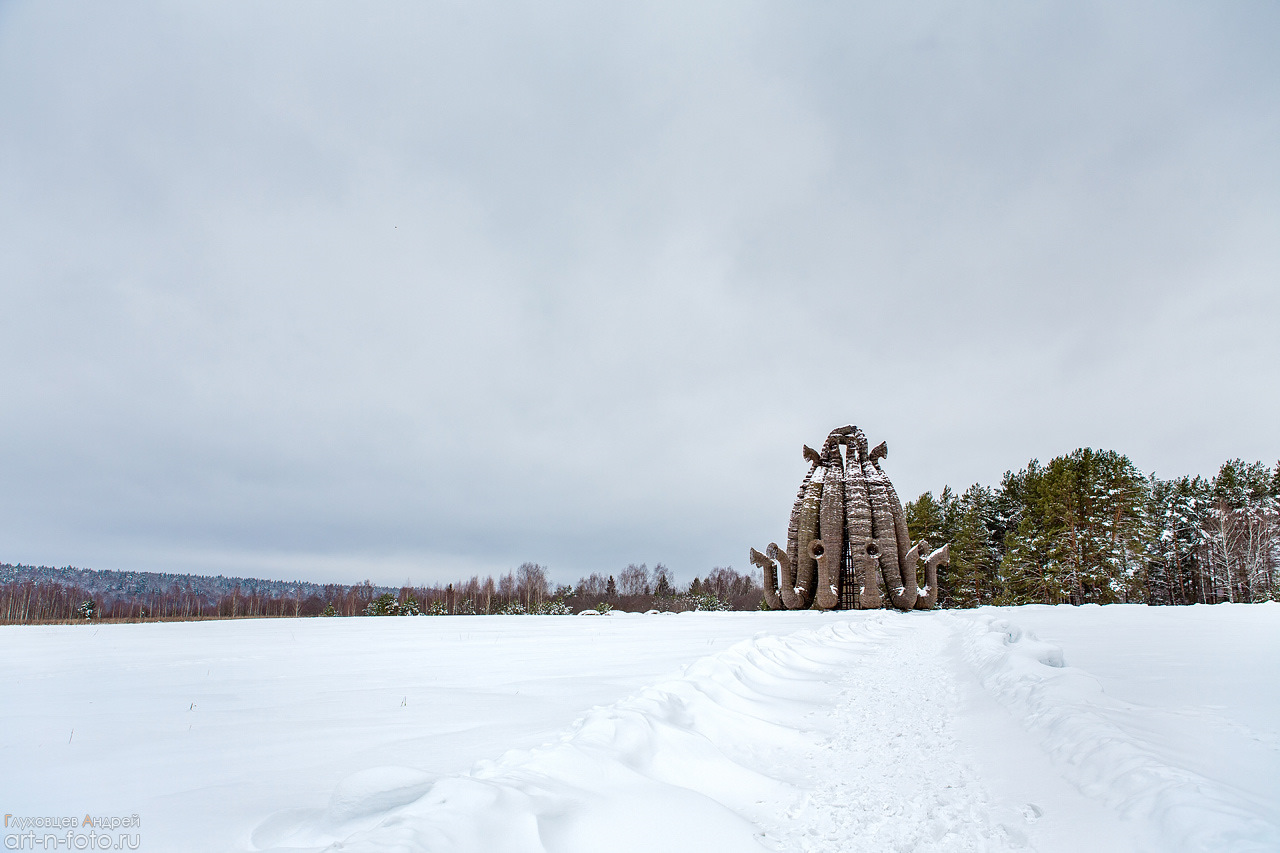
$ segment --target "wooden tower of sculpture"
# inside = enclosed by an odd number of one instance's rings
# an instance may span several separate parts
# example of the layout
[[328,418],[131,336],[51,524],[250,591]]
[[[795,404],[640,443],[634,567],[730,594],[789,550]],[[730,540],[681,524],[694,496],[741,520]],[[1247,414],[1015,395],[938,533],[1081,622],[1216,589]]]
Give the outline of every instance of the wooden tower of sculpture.
[[[931,609],[937,605],[937,571],[949,564],[949,545],[930,552],[927,542],[910,543],[903,507],[880,462],[888,453],[884,442],[869,450],[865,434],[853,425],[832,430],[819,452],[807,446],[802,449],[810,467],[801,484],[791,514],[785,551],[772,542],[763,554],[752,547],[749,560],[763,569],[766,602],[771,609],[868,609],[889,606],[902,610]],[[923,559],[925,583],[920,587],[917,573]]]

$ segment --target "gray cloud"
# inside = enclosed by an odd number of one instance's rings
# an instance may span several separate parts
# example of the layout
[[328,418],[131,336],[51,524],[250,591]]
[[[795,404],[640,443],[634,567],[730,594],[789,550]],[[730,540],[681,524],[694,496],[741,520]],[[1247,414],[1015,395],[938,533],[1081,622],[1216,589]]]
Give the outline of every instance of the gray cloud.
[[1086,445],[1114,447],[1160,473],[1209,472],[1227,456],[1276,456],[1280,96],[1275,87],[1280,13],[1267,4],[961,3],[532,4],[24,4],[0,6],[0,400],[0,545],[10,561],[417,582],[542,560],[560,577],[661,559],[686,578],[780,536],[802,464],[798,446],[851,419],[892,446],[888,468],[903,494],[997,480],[1005,469]]

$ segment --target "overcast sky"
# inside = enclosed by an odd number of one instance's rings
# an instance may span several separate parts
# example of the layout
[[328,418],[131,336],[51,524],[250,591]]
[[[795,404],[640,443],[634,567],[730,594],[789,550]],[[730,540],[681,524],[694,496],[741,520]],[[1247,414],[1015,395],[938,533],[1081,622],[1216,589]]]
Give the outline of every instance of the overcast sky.
[[1122,451],[1146,472],[1209,474],[1231,456],[1275,462],[1280,453],[1280,5],[1262,0],[1221,3],[1113,0],[873,3],[825,0],[581,2],[217,2],[197,3],[0,2],[0,561],[345,581],[429,583],[541,561],[557,580],[663,561],[684,581],[781,538],[804,465],[799,448],[850,421],[891,447],[885,468],[903,496],[983,481],[1085,445]]

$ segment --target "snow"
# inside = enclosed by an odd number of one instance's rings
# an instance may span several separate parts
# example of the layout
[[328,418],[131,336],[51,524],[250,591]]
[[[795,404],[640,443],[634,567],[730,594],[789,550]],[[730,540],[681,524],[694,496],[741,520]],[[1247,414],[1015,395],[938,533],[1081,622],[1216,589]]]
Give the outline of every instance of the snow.
[[[1158,850],[1280,850],[1280,667],[1280,605],[1167,608],[1092,605],[1071,614],[1071,608],[1032,607],[996,615],[974,625],[968,656],[986,687],[1018,711],[1045,751],[1058,760],[1065,778],[1118,813],[1152,826]],[[1051,643],[1039,640],[1019,626],[1031,626]],[[1074,667],[1065,667],[1064,649],[1069,649]]]
[[395,617],[0,628],[0,809],[14,815],[140,814],[143,851],[321,850],[486,851],[1073,851],[1280,851],[1280,605],[1220,605],[1212,607],[1031,607],[907,613],[689,613],[676,619],[551,617]]

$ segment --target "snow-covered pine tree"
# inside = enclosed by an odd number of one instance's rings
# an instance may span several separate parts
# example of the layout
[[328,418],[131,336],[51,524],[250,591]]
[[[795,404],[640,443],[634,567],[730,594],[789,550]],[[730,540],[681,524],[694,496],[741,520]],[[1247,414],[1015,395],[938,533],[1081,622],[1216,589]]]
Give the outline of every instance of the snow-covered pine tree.
[[1169,480],[1162,480],[1152,475],[1148,514],[1151,520],[1146,557],[1148,601],[1154,604],[1187,604],[1211,601],[1208,562],[1212,501],[1210,484],[1201,477],[1184,476]]
[[1275,489],[1276,474],[1260,462],[1248,463],[1236,459],[1225,462],[1212,482],[1213,508],[1210,561],[1216,591],[1228,601],[1257,601],[1274,600],[1277,595],[1277,552],[1280,536],[1279,502]]

